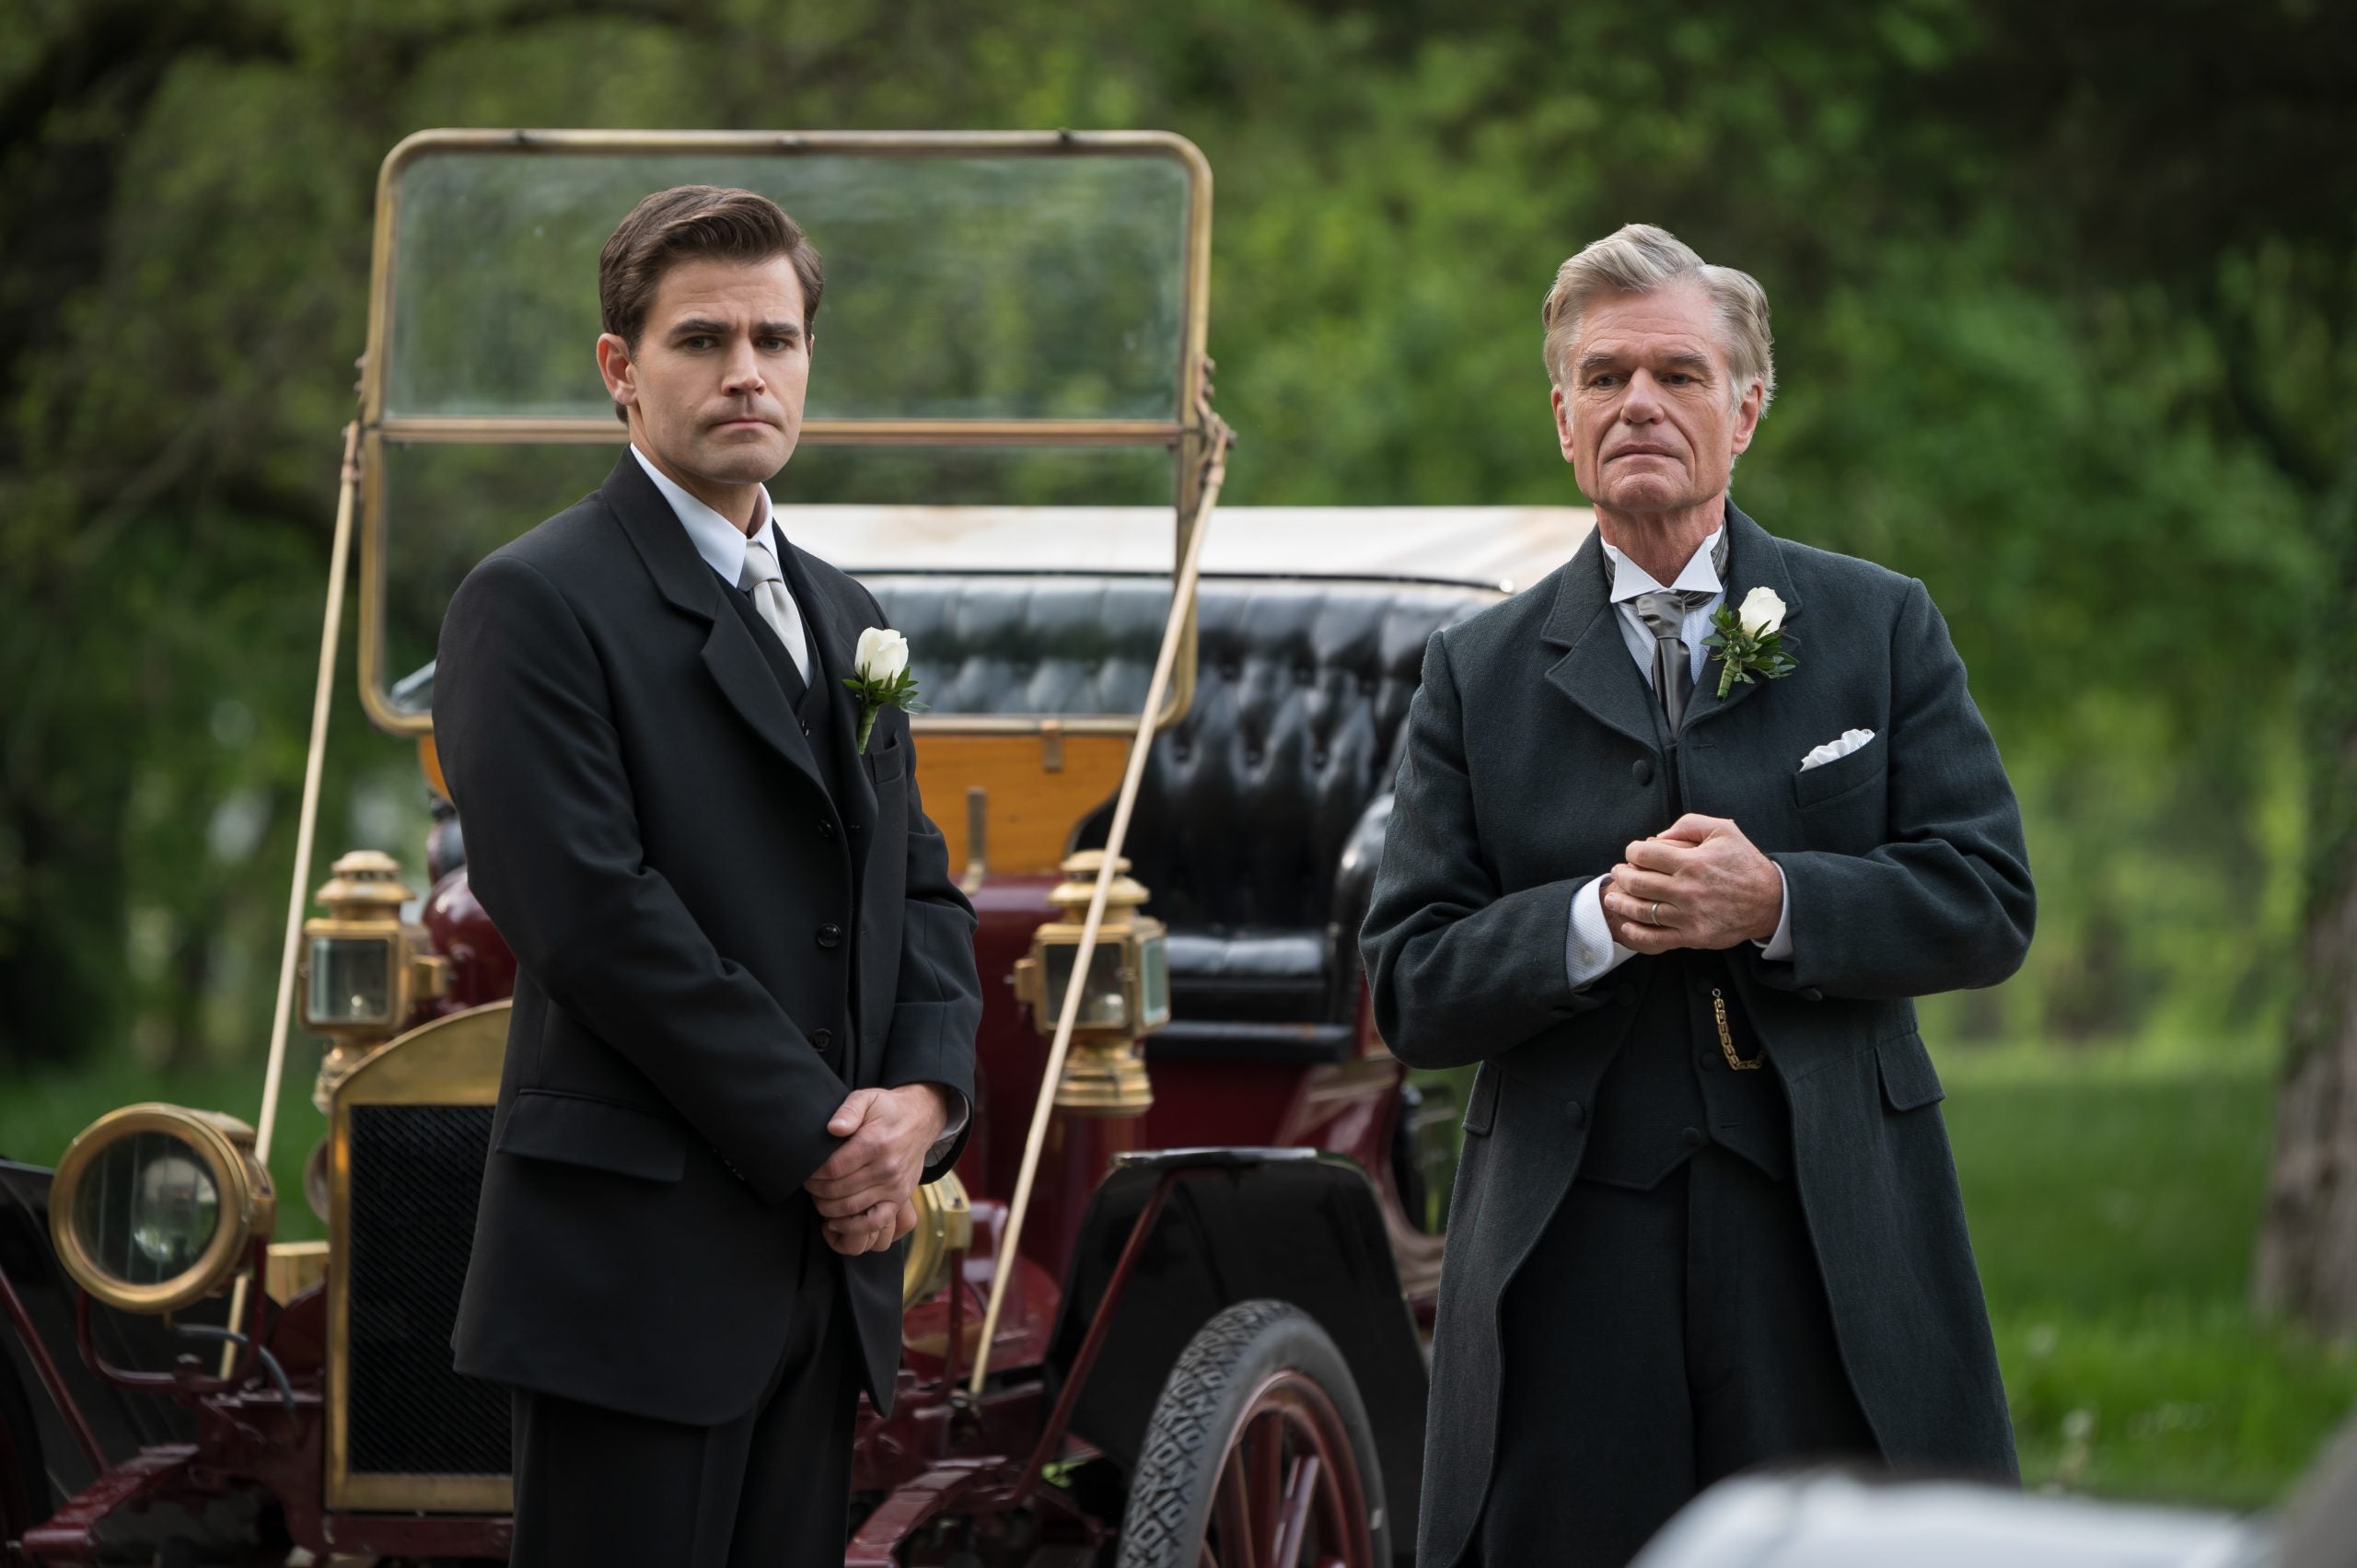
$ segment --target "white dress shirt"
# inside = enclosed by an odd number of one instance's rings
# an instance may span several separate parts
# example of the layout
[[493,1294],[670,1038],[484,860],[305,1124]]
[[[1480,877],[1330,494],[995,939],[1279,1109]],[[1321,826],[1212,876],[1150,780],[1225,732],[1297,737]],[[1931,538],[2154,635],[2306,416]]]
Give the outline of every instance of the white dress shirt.
[[[1710,651],[1703,641],[1714,632],[1710,618],[1724,602],[1724,591],[1712,557],[1720,535],[1715,531],[1701,541],[1673,583],[1665,586],[1613,545],[1598,540],[1613,572],[1610,594],[1625,645],[1650,690],[1656,638],[1637,612],[1633,600],[1642,594],[1665,590],[1705,592],[1712,597],[1686,613],[1679,634],[1689,653],[1692,679],[1699,689]],[[1600,877],[1583,886],[1573,900],[1566,943],[1566,970],[1573,990],[1584,989],[1636,954],[1614,941],[1600,901],[1605,878]],[[1789,889],[1785,887],[1776,931],[1766,943],[1755,943],[1768,960],[1782,961],[1791,958]]]
[[[633,444],[630,450],[677,515],[701,557],[733,588],[741,583],[749,537],[768,530],[770,547],[782,565],[785,558],[785,544],[774,519],[772,503],[765,490],[756,490],[755,528],[749,533],[668,478]],[[928,1151],[928,1165],[946,1154],[966,1124],[971,1109],[962,1095],[944,1087],[944,1092],[953,1102],[943,1133]],[[793,640],[784,639],[807,681],[810,676],[810,656],[806,646],[795,646]],[[780,589],[795,614],[796,631],[806,625],[788,583],[780,583]]]

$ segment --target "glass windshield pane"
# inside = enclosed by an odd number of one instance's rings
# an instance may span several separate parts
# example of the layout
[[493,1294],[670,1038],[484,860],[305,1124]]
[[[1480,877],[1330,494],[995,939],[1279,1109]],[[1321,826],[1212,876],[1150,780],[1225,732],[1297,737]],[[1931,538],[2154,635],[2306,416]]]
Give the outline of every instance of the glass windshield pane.
[[[1158,574],[1129,589],[1147,668],[1168,601],[1168,575],[1174,562],[1172,471],[1168,453],[1147,447],[848,447],[801,449],[768,486],[789,538],[872,582],[896,621],[915,614],[975,573],[925,573],[922,540],[899,549],[895,527],[847,528],[839,514],[806,530],[796,527],[796,507],[988,505],[1160,508]],[[431,706],[431,664],[448,598],[477,560],[600,485],[621,453],[620,445],[477,445],[387,444],[382,450],[384,497],[383,662],[390,708],[422,717]],[[917,651],[935,712],[1120,712],[1144,699],[1144,673],[1111,694],[1090,688],[1085,707],[1056,707],[1073,693],[1041,688],[956,698],[944,659],[966,643],[935,633]],[[1011,645],[956,654],[961,659],[992,650],[1014,660],[1028,656]],[[1007,566],[1038,569],[1051,563],[1008,560]],[[977,638],[972,614],[957,618]]]
[[384,412],[389,417],[611,417],[595,364],[598,256],[611,230],[644,194],[689,182],[737,186],[770,194],[809,232],[827,266],[807,414],[811,419],[1175,419],[1183,344],[1190,169],[1157,150],[1082,156],[962,152],[893,156],[835,152],[670,150],[656,152],[449,148],[424,149],[396,174]]

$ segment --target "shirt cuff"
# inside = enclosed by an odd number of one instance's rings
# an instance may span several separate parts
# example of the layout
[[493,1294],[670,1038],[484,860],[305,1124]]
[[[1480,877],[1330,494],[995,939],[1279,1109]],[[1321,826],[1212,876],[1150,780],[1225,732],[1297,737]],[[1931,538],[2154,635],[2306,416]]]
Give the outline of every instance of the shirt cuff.
[[1771,937],[1765,943],[1755,942],[1764,960],[1780,962],[1790,961],[1794,951],[1791,934],[1789,884],[1785,880],[1781,865],[1777,865],[1781,890],[1781,901],[1779,920]]
[[1608,877],[1597,877],[1583,886],[1572,900],[1566,941],[1566,973],[1573,991],[1583,990],[1636,954],[1613,941],[1601,904],[1601,891]]
[[970,1117],[970,1103],[962,1093],[943,1086],[934,1086],[955,1101],[951,1113],[942,1133],[929,1147],[925,1161],[928,1167],[936,1164],[950,1152],[965,1131]]

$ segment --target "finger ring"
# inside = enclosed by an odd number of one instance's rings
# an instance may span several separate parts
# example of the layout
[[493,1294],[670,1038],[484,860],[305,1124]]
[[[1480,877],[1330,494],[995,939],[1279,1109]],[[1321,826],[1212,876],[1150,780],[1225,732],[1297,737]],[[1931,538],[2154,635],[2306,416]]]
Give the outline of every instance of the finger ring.
[[1659,912],[1661,906],[1661,901],[1657,900],[1653,901],[1651,913],[1649,917],[1649,923],[1657,926],[1662,923],[1659,919]]

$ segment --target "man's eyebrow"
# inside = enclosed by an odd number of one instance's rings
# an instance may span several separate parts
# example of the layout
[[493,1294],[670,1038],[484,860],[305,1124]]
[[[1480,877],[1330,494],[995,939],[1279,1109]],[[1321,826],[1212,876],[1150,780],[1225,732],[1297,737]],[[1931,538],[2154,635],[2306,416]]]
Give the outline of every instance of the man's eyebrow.
[[[1701,373],[1706,377],[1715,372],[1708,355],[1688,350],[1665,354],[1657,363],[1663,367]],[[1582,355],[1575,364],[1575,371],[1582,377],[1596,371],[1612,369],[1625,362],[1622,354],[1597,351]]]
[[[668,331],[667,337],[673,338],[688,335],[726,336],[731,330],[729,324],[716,319],[691,317],[676,323]],[[781,337],[797,340],[803,333],[799,320],[761,321],[752,328],[754,337]]]

